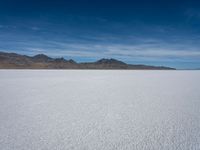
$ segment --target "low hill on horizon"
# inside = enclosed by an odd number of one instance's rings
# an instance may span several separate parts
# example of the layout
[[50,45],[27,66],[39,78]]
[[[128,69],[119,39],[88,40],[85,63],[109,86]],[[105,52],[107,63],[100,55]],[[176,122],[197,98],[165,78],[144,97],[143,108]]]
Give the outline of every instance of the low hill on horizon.
[[110,59],[106,59],[104,58],[94,62],[77,63],[77,62],[71,59],[67,60],[63,58],[52,58],[48,56],[43,54],[39,54],[32,57],[30,56],[22,55],[14,53],[12,53],[0,52],[0,69],[115,69],[144,70],[175,70],[175,68],[172,68],[163,66],[159,66],[141,65],[127,64],[121,61],[112,58]]

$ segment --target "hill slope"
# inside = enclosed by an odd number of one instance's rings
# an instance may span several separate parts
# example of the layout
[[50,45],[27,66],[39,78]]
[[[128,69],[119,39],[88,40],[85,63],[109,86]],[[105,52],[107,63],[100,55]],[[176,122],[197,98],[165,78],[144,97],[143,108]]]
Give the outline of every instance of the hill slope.
[[139,65],[127,64],[121,61],[114,59],[106,59],[104,58],[99,60],[95,62],[78,63],[73,60],[66,60],[63,58],[54,58],[56,59],[47,56],[43,54],[39,54],[32,57],[24,55],[22,55],[14,53],[10,53],[0,52],[0,69],[133,69],[140,70],[138,69],[158,70],[174,70],[174,68],[167,67],[161,66],[157,66]]

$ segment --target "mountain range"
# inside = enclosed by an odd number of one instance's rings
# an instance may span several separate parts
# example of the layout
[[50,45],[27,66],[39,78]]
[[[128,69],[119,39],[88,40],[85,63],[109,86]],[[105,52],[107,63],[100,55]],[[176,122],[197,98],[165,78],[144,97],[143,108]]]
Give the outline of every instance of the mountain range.
[[141,65],[127,64],[121,61],[114,59],[106,59],[104,58],[94,62],[77,63],[77,62],[71,59],[67,60],[63,58],[53,58],[46,56],[48,55],[40,54],[36,55],[32,57],[30,56],[22,55],[14,53],[12,53],[0,52],[0,69],[118,69],[143,70],[175,70],[175,68],[173,68],[162,66],[157,66]]

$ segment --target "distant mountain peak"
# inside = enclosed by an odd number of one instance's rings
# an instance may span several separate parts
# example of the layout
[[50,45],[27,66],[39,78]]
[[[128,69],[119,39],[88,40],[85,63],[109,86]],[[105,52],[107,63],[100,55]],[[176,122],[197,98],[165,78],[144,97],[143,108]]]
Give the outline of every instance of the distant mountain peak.
[[56,62],[66,62],[66,60],[62,57],[61,58],[57,58],[53,60]]
[[48,55],[42,54],[38,54],[32,57],[35,58],[51,58],[47,56]]
[[77,64],[76,61],[72,60],[74,59],[69,59],[68,62],[73,64]]
[[53,59],[44,54],[39,54],[34,56],[31,58],[35,61],[36,61],[44,62],[49,61]]
[[108,59],[105,58],[101,59],[95,62],[98,64],[116,64],[125,65],[127,64],[123,62],[112,58]]

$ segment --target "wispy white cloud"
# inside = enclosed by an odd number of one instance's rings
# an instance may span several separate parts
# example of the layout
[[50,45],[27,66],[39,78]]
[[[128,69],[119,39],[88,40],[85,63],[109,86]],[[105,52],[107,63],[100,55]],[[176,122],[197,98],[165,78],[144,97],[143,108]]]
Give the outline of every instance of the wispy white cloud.
[[45,48],[46,47],[40,48],[39,47],[33,48],[27,48],[30,52],[41,53],[46,53],[54,57],[63,57],[61,56],[70,57],[92,57],[96,58],[105,57],[130,58],[128,59],[135,58],[142,58],[158,60],[162,58],[164,60],[169,58],[173,59],[173,58],[177,59],[178,58],[190,59],[195,58],[195,59],[200,58],[200,52],[197,47],[192,47],[178,44],[172,45],[165,43],[160,43],[162,44],[156,43],[148,43],[131,45],[123,44],[95,44],[81,43],[83,44],[77,43],[71,43],[53,42],[52,44],[56,44],[55,48],[49,48],[51,47]]
[[36,31],[40,30],[40,28],[36,26],[32,26],[31,28],[30,26],[30,29]]

